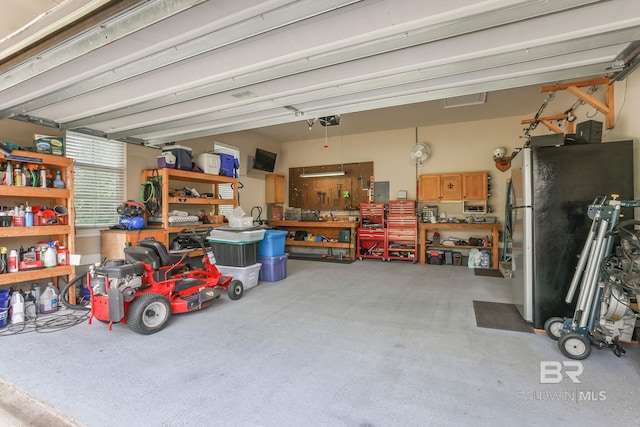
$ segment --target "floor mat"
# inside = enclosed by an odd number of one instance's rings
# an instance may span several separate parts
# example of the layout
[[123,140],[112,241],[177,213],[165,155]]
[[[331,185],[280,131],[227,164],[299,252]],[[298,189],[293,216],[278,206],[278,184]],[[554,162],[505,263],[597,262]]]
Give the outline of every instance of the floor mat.
[[474,300],[473,303],[477,326],[484,328],[507,330],[511,331],[533,333],[533,329],[522,317],[514,304],[498,303],[493,302],[477,301]]
[[495,277],[504,278],[504,277],[500,270],[499,269],[479,268],[475,268],[473,273],[477,276]]

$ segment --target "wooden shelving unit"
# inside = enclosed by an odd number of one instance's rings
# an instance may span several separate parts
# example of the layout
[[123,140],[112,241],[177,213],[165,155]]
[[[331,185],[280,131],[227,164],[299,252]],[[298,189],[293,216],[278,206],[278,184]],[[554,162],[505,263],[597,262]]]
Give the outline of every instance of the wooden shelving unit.
[[[21,244],[20,239],[27,237],[42,237],[43,241],[58,241],[61,246],[65,246],[71,254],[75,253],[75,230],[74,223],[75,213],[73,193],[74,177],[72,159],[66,157],[15,150],[9,155],[5,155],[2,162],[10,161],[15,168],[16,163],[44,165],[55,176],[56,171],[60,171],[65,184],[65,189],[0,185],[0,204],[10,206],[24,203],[28,201],[30,206],[35,206],[39,204],[52,208],[56,206],[64,206],[67,210],[67,224],[36,225],[28,227],[24,226],[14,227],[0,227],[0,246],[6,247],[10,250],[19,248]],[[48,279],[57,284],[57,278],[61,276],[75,276],[75,270],[73,265],[24,270],[0,275],[0,286],[19,284],[25,282]],[[70,294],[68,298],[72,299],[76,295]]]
[[[491,269],[497,269],[499,265],[499,247],[498,249],[500,224],[478,223],[420,223],[418,227],[419,231],[419,239],[422,245],[420,249],[420,254],[419,258],[420,264],[425,264],[426,260],[426,250],[429,248],[445,248],[449,250],[462,249],[482,249],[489,250],[492,256],[491,263]],[[427,244],[427,231],[447,231],[450,230],[460,230],[467,231],[469,230],[491,232],[490,246],[478,247],[480,246],[467,246],[465,245],[451,246],[436,244]]]
[[[330,248],[347,249],[346,260],[355,260],[356,231],[357,223],[352,222],[332,221],[270,221],[268,225],[292,232],[299,230],[304,230],[312,234],[316,235],[324,236],[336,241],[329,242],[305,241],[299,241],[291,239],[286,239],[285,246],[291,246],[313,248]],[[350,237],[349,242],[341,242],[337,241],[339,237],[339,231],[343,229],[348,229]]]
[[[179,232],[190,225],[169,225],[169,212],[174,209],[180,209],[179,205],[194,208],[202,207],[208,210],[213,209],[215,214],[219,213],[219,206],[224,205],[238,206],[238,182],[237,178],[169,168],[143,170],[141,176],[141,184],[154,177],[159,177],[160,181],[162,202],[161,207],[162,225],[148,225],[148,230],[162,230],[163,242],[170,250],[171,235]],[[184,187],[184,183],[189,183],[206,186],[206,192],[214,194],[215,198],[180,197],[169,195],[173,185],[177,188]],[[232,184],[234,191],[233,199],[218,199],[220,184]],[[194,256],[203,254],[201,250],[192,250],[189,255]],[[210,224],[215,227],[222,224]]]

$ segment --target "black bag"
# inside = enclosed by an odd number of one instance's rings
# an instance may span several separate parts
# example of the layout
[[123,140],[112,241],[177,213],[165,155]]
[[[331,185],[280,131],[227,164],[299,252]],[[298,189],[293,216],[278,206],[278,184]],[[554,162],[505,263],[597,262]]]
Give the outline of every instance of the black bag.
[[294,240],[297,241],[305,241],[307,237],[307,232],[303,230],[297,230],[296,232],[295,230]]

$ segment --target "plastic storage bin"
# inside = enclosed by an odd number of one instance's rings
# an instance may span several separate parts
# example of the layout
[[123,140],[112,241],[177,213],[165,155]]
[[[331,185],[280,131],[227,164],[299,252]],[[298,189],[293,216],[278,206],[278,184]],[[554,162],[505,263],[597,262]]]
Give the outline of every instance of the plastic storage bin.
[[273,257],[258,257],[258,262],[262,264],[259,276],[259,280],[263,281],[274,282],[286,278],[287,272],[287,264],[288,254],[285,253],[283,256]]
[[219,154],[209,153],[202,153],[195,156],[195,162],[198,167],[205,173],[209,174],[218,175],[220,170],[221,163]]
[[263,239],[259,244],[258,249],[258,256],[263,257],[278,257],[284,255],[285,241],[288,232],[284,230],[266,230]]
[[167,147],[162,149],[162,152],[169,152],[173,154],[176,158],[175,168],[183,170],[192,170],[193,158],[192,150],[191,148],[178,145]]
[[257,263],[257,258],[258,242],[248,243],[218,242],[210,240],[211,247],[215,255],[217,264],[228,266],[242,267],[251,265]]
[[209,235],[209,239],[221,242],[232,242],[239,243],[243,242],[248,243],[258,242],[264,239],[265,229],[238,231],[232,227],[222,227],[219,227],[211,231]]
[[260,262],[255,264],[243,267],[237,267],[221,265],[215,265],[221,274],[226,276],[230,276],[234,279],[240,280],[243,284],[244,291],[256,286],[258,283],[261,266]]

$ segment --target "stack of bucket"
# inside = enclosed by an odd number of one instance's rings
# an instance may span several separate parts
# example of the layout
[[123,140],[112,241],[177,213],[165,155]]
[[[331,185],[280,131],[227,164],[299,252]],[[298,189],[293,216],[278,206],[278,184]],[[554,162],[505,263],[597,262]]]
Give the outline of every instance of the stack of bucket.
[[257,254],[259,241],[263,238],[265,230],[250,230],[234,229],[230,227],[221,227],[211,231],[208,240],[214,253],[216,260],[216,266],[220,273],[226,276],[230,276],[242,282],[245,290],[255,287],[258,283],[261,264],[257,262]]
[[285,278],[287,274],[287,264],[288,254],[284,253],[285,247],[285,242],[288,232],[280,230],[266,230],[263,240],[258,244],[258,261],[262,266],[260,270],[259,280],[272,282],[281,280]]
[[8,290],[0,290],[0,328],[6,327],[8,322],[9,316],[9,312],[10,298]]

